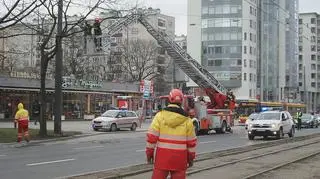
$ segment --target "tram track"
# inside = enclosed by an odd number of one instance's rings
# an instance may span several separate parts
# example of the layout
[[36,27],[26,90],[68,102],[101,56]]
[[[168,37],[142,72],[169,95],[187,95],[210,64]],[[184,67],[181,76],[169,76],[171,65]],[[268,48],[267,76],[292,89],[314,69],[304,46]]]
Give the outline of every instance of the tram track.
[[[274,141],[260,143],[249,146],[245,146],[237,148],[230,149],[222,151],[212,152],[199,154],[195,163],[194,167],[188,169],[187,173],[189,177],[188,178],[203,172],[219,169],[227,167],[248,161],[270,156],[292,150],[298,149],[315,144],[320,143],[320,134],[314,134],[314,135],[292,138],[287,138]],[[71,176],[62,178],[79,179],[102,179],[129,178],[133,179],[137,178],[150,178],[152,170],[152,166],[144,164],[139,164],[137,165],[131,166],[123,168],[119,168],[111,170],[98,171]],[[247,176],[254,177],[253,174],[259,174],[257,173],[251,173],[241,176],[243,177]],[[243,155],[248,155],[244,157]]]
[[[312,145],[317,144],[319,144],[320,140],[320,137],[319,140],[316,140],[308,143],[304,143],[300,145],[295,146],[277,150],[270,152],[258,155],[256,155],[248,157],[241,158],[237,160],[232,160],[234,161],[227,162],[220,164],[204,167],[194,170],[191,169],[191,170],[187,172],[187,175],[192,175],[208,170],[216,169],[217,168],[224,167],[246,161],[256,159],[270,155],[272,155],[295,149],[297,149]],[[309,158],[316,155],[320,154],[320,151],[313,153],[304,157],[299,158],[292,161],[281,164],[280,164],[275,167],[270,168],[258,173],[250,175],[249,176],[244,178],[245,179],[250,179],[256,175],[258,176],[259,175],[276,169],[291,163],[297,162],[301,160]],[[238,155],[236,154],[231,154],[233,155],[229,155],[227,156]],[[268,148],[263,148],[266,149]],[[252,151],[247,151],[250,152]]]
[[256,179],[261,178],[261,176],[271,172],[274,171],[281,169],[284,167],[286,167],[292,164],[297,163],[301,161],[307,160],[318,155],[320,155],[320,151],[316,151],[316,152],[311,153],[301,157],[297,159],[292,160],[288,162],[285,162],[281,164],[275,166],[269,169],[266,169],[262,171],[255,173],[243,178],[244,179]]

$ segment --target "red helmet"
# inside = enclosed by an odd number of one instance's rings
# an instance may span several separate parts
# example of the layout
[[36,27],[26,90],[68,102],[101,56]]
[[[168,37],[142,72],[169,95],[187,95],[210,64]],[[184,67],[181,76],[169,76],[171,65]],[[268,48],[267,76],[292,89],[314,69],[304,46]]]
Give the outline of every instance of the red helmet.
[[172,89],[169,95],[169,102],[175,104],[181,104],[183,100],[183,94],[181,90],[177,89]]

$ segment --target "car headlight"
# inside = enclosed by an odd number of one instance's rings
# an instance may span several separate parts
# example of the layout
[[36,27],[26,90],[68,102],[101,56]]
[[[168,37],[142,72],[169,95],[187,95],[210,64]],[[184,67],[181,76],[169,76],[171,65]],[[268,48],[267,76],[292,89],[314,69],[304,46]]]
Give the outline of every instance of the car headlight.
[[253,128],[253,124],[252,124],[247,125],[251,128],[252,126]]
[[271,124],[272,129],[273,128],[276,128],[277,126],[277,124]]

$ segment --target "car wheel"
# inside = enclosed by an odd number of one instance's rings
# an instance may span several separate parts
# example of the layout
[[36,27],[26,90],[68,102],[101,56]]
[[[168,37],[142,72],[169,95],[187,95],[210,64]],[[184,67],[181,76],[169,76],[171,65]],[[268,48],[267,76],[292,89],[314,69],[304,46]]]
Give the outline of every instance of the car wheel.
[[221,133],[225,133],[227,130],[227,124],[224,120],[221,127]]
[[295,130],[293,126],[290,130],[290,133],[289,131],[288,135],[290,138],[294,137]]
[[117,130],[117,125],[116,124],[112,124],[110,130],[112,132],[116,132]]
[[278,132],[277,139],[281,139],[284,135],[283,133],[283,129],[281,127],[280,130]]
[[248,139],[250,140],[254,140],[254,137],[256,136],[252,135],[248,135]]
[[137,125],[136,123],[133,123],[131,127],[131,131],[136,131]]

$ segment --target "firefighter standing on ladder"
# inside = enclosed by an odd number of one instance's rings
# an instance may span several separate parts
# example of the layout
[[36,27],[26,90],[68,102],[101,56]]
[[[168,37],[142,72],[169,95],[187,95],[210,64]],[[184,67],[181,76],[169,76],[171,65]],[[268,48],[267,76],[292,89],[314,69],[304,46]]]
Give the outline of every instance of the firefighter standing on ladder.
[[[170,172],[171,179],[186,179],[186,172],[187,168],[193,166],[193,161],[195,157],[195,149],[197,140],[195,134],[193,125],[191,120],[181,107],[183,100],[183,93],[178,89],[173,89],[169,95],[169,105],[161,111],[156,114],[150,127],[147,134],[147,143],[146,150],[147,160],[149,164],[154,162],[154,167],[152,179],[166,179]],[[157,146],[155,158],[154,157],[154,150]]]
[[28,143],[30,141],[29,136],[28,126],[29,120],[29,115],[28,111],[24,109],[24,107],[22,103],[19,103],[18,106],[18,110],[15,115],[15,122],[19,123],[18,124],[18,130],[17,143],[18,141],[20,143],[22,140],[23,135],[25,139]]

